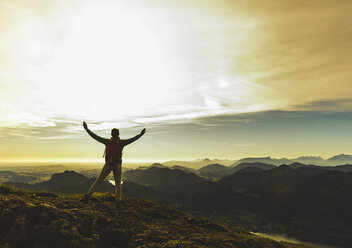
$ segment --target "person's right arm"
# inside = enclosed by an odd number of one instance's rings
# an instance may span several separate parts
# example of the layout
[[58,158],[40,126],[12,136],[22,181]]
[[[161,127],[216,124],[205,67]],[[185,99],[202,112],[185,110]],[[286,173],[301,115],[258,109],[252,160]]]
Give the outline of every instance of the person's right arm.
[[103,138],[97,135],[90,130],[89,130],[87,125],[86,122],[83,122],[83,126],[84,128],[91,137],[99,142],[105,144],[106,146],[108,139]]

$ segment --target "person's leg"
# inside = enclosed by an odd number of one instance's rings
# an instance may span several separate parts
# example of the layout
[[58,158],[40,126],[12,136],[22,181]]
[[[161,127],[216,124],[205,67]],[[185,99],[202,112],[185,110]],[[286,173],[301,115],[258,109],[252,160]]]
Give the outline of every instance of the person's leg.
[[122,164],[120,163],[118,163],[113,165],[113,173],[115,181],[116,197],[116,201],[118,202],[122,200],[122,189],[121,182]]
[[87,194],[86,195],[90,196],[94,191],[99,184],[109,175],[111,171],[111,167],[110,165],[106,163],[102,169],[102,172],[101,170],[100,174],[96,180],[91,186]]

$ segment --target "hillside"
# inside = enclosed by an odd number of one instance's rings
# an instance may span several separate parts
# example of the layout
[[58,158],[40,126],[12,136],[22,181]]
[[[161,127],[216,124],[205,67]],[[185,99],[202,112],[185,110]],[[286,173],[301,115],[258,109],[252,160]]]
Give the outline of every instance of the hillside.
[[35,176],[23,174],[21,174],[11,171],[0,171],[0,183],[7,182],[7,181],[18,182],[23,182],[28,183],[33,182],[37,180],[37,177]]
[[[352,206],[351,194],[352,184],[352,173],[346,173],[309,165],[295,164],[292,166],[283,165],[270,170],[266,170],[248,166],[237,172],[214,182],[194,180],[195,174],[167,168],[151,168],[144,170],[134,170],[142,173],[140,178],[154,179],[156,181],[146,181],[149,185],[142,185],[138,182],[124,181],[123,190],[125,196],[152,200],[167,205],[176,206],[180,209],[237,227],[256,232],[284,234],[296,238],[310,242],[334,245],[341,247],[350,247],[352,240],[352,216],[350,210]],[[66,194],[85,193],[95,179],[89,179],[72,171],[66,171],[62,173],[54,174],[51,179],[38,184],[10,183],[16,187],[32,190],[42,190]],[[114,192],[114,186],[105,181],[97,190],[101,192]],[[182,182],[183,175],[191,175],[190,181]],[[150,174],[149,178],[145,173]]]
[[[7,182],[3,184],[8,184],[20,188],[30,190],[42,190],[49,191],[57,193],[76,194],[81,193],[86,193],[89,188],[95,180],[95,178],[90,179],[80,174],[73,171],[67,171],[67,170],[62,173],[57,173],[53,174],[49,180],[34,184],[21,183],[11,182]],[[114,192],[114,186],[106,181],[103,181],[97,188],[96,192]]]
[[204,176],[208,178],[213,179],[220,178],[228,174],[228,172],[230,169],[229,167],[219,164],[209,164],[197,170],[197,174],[201,176]]
[[340,154],[338,155],[336,155],[328,159],[327,161],[332,164],[344,164],[351,163],[352,161],[352,155]]
[[270,170],[276,168],[276,166],[275,165],[258,162],[253,162],[249,163],[247,162],[243,162],[245,163],[241,163],[231,168],[231,169],[228,174],[228,175],[233,174],[237,172],[246,168],[258,168],[264,170]]
[[127,171],[123,174],[123,178],[130,181],[156,188],[171,187],[189,185],[206,181],[193,173],[188,173],[182,170],[177,169],[163,168],[156,167],[152,167],[144,170],[139,170],[141,169]]
[[113,195],[107,194],[99,194],[94,196],[88,204],[84,204],[78,201],[78,196],[63,196],[52,193],[23,191],[17,191],[8,186],[0,186],[0,242],[3,247],[23,248],[30,247],[116,247],[122,248],[127,247],[131,248],[136,247],[227,247],[254,247],[258,248],[273,247],[307,247],[299,245],[292,245],[285,243],[280,243],[253,235],[241,229],[231,228],[221,224],[217,224],[170,207],[163,206],[150,201],[125,198],[123,205],[119,209],[115,208]]

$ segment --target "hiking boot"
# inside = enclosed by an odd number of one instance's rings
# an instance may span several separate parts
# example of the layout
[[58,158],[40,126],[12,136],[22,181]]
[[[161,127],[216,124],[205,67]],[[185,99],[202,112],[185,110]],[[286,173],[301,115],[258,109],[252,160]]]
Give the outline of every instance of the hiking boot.
[[89,201],[89,197],[90,199],[89,195],[85,194],[80,200],[80,202],[84,203],[88,203]]

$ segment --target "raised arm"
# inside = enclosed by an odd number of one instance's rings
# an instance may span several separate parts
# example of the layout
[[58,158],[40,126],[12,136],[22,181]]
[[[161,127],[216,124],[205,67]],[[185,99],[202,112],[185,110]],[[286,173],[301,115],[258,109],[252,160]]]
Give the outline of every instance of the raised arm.
[[125,146],[130,144],[138,139],[144,135],[146,131],[145,127],[141,132],[141,133],[129,139],[125,140],[121,140],[122,145]]
[[83,126],[84,128],[91,137],[101,143],[106,144],[107,144],[108,140],[108,139],[103,138],[97,135],[88,129],[88,127],[86,123],[87,122],[83,122]]

